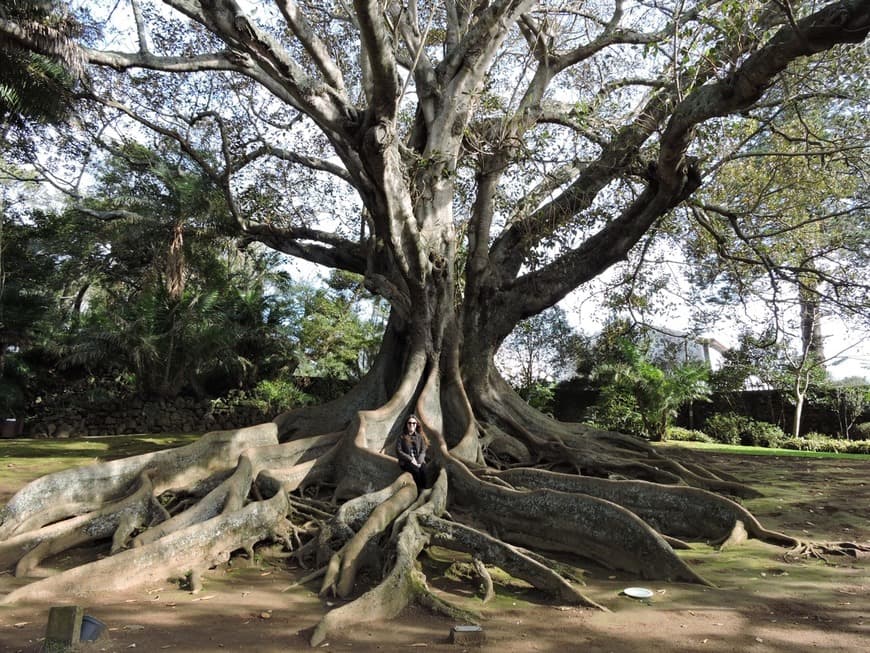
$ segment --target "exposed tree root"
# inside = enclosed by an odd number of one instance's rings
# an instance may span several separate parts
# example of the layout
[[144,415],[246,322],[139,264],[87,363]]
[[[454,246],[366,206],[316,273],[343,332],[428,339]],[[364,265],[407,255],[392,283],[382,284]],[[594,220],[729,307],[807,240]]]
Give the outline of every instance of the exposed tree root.
[[70,469],[47,475],[30,483],[13,497],[0,513],[0,540],[73,516],[99,510],[104,504],[124,496],[142,472],[147,469],[153,470],[152,481],[156,494],[173,487],[184,487],[206,478],[218,471],[235,468],[239,456],[245,449],[277,443],[277,430],[275,424],[270,423],[239,430],[211,432],[193,443],[181,448],[156,452],[114,461]]
[[480,578],[482,583],[483,595],[482,602],[485,604],[492,600],[495,594],[492,578],[483,561],[479,558],[475,557],[473,560],[473,567]]
[[[15,576],[25,576],[44,559],[77,546],[109,537],[113,538],[113,552],[120,549],[131,531],[136,527],[149,525],[155,521],[165,519],[166,513],[155,499],[148,470],[141,475],[139,487],[133,494],[94,513],[86,515],[84,519],[73,519],[62,522],[53,530],[51,537],[46,537],[18,561],[15,572]],[[39,529],[44,532],[48,529]]]
[[288,506],[286,496],[279,494],[269,500],[250,504],[244,508],[170,534],[152,544],[124,551],[116,555],[65,571],[17,589],[4,597],[0,603],[47,599],[59,596],[77,596],[98,590],[103,592],[118,591],[188,574],[191,570],[207,568],[227,560],[233,551],[244,547],[249,541],[266,539],[281,526]]
[[[584,494],[575,494],[549,489],[511,490],[478,480],[456,460],[450,467],[451,482],[456,489],[458,503],[469,509],[503,539],[534,548],[575,553],[610,567],[638,573],[645,578],[707,583],[681,560],[659,534],[632,512],[612,502]],[[535,470],[539,474],[552,474]]]
[[[424,576],[416,568],[416,559],[428,541],[428,537],[417,521],[417,514],[412,514],[406,521],[396,542],[396,556],[392,568],[381,583],[355,600],[327,613],[314,630],[310,642],[312,646],[318,646],[335,630],[361,622],[391,619],[396,616],[415,598],[430,594]],[[417,509],[417,513],[440,513],[446,500],[447,482],[443,473],[436,484],[436,491],[426,505]]]
[[429,533],[433,543],[449,548],[473,554],[476,558],[500,568],[514,576],[528,582],[535,587],[553,595],[566,603],[604,609],[600,605],[584,596],[564,579],[551,569],[509,545],[474,529],[430,515],[420,515],[419,521]]
[[785,560],[794,560],[802,558],[815,558],[830,563],[829,556],[845,556],[860,560],[870,558],[870,543],[836,542],[815,543],[811,542],[800,542],[791,550],[784,554]]
[[219,514],[223,511],[228,512],[239,509],[248,493],[252,480],[252,468],[250,460],[243,456],[240,460],[235,472],[222,483],[191,508],[180,513],[168,520],[142,533],[132,540],[132,545],[136,547],[146,545],[180,529],[205,521]]
[[730,536],[737,523],[741,523],[749,536],[778,545],[794,546],[796,539],[766,529],[745,508],[727,498],[702,489],[680,485],[660,485],[644,481],[616,480],[561,474],[526,468],[487,473],[509,483],[514,487],[531,488],[548,488],[559,491],[592,496],[620,505],[639,517],[659,532],[670,537],[704,541],[722,542]]
[[71,518],[8,538],[0,544],[0,570],[16,565],[16,575],[24,575],[42,559],[83,543],[113,536],[113,551],[120,549],[131,528],[161,521],[168,516],[153,495],[153,487],[147,473],[142,473],[140,488],[130,496],[105,506],[101,510]]
[[344,599],[352,592],[363,548],[370,539],[385,530],[401,512],[411,504],[417,496],[417,490],[411,478],[409,483],[405,483],[391,496],[380,504],[373,510],[363,526],[331,559],[320,592],[321,596],[331,591]]

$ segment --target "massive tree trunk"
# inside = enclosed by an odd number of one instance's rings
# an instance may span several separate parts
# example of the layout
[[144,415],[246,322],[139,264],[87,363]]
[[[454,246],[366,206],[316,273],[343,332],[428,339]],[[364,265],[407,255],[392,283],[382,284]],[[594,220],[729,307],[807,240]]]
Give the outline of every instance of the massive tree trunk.
[[[368,289],[390,301],[392,312],[380,352],[369,374],[348,395],[324,406],[301,409],[250,429],[211,433],[188,447],[55,473],[27,485],[4,507],[0,521],[0,563],[30,575],[45,557],[89,540],[110,540],[114,555],[22,587],[1,601],[137,585],[158,577],[189,574],[265,542],[278,543],[300,559],[312,558],[323,571],[322,591],[353,600],[328,613],[311,638],[316,646],[334,629],[363,620],[395,617],[412,599],[455,616],[457,609],[430,591],[415,559],[430,543],[472,553],[480,562],[496,565],[565,601],[595,607],[549,555],[570,555],[645,578],[704,583],[675,552],[692,541],[732,543],[747,535],[785,546],[799,545],[795,538],[766,530],[736,500],[755,492],[710,470],[678,464],[638,438],[553,420],[532,409],[509,387],[494,365],[495,351],[518,322],[548,308],[622,259],[674,208],[700,188],[702,169],[688,153],[700,124],[750,110],[792,61],[865,38],[870,26],[870,2],[846,0],[796,21],[793,16],[764,41],[750,34],[707,47],[685,72],[666,66],[613,128],[590,135],[580,105],[562,106],[556,116],[547,85],[560,74],[611,46],[658,43],[686,29],[668,10],[661,14],[668,26],[652,34],[624,28],[621,2],[607,18],[590,18],[593,36],[580,46],[573,23],[587,17],[527,0],[429,7],[355,0],[352,19],[332,30],[308,23],[294,2],[278,2],[282,29],[262,29],[232,2],[167,3],[212,36],[195,56],[150,53],[144,16],[137,14],[138,52],[85,50],[90,64],[119,71],[139,68],[175,74],[227,71],[283,104],[319,131],[330,152],[308,157],[258,140],[280,125],[256,105],[240,120],[195,106],[179,120],[162,125],[162,104],[151,115],[103,89],[88,98],[175,141],[223,192],[244,236],[295,256],[361,275]],[[362,208],[355,241],[335,229],[247,216],[234,186],[252,178],[248,165],[268,157],[334,176],[357,192]],[[525,140],[543,124],[559,124],[579,134],[576,154],[546,170],[515,205],[503,201],[502,186],[522,184]],[[415,411],[432,443],[431,487],[421,492],[392,456],[397,435],[408,413]],[[490,69],[519,42],[529,47],[520,84],[497,119],[476,110],[500,71]],[[358,88],[349,94],[331,39],[351,25],[359,39]],[[389,564],[375,587],[363,587],[356,579],[373,552]],[[221,136],[215,150],[203,155],[197,130],[206,121]],[[417,105],[403,133],[406,89],[412,82]],[[0,29],[8,38],[27,39],[18,26],[3,20]],[[238,121],[261,119],[263,130],[245,134]],[[440,62],[427,44],[443,37]],[[685,16],[695,21],[707,8],[703,2]],[[778,23],[769,21],[751,34],[766,34]],[[465,183],[470,201],[456,202]],[[583,238],[567,237],[580,222]],[[620,89],[632,80],[615,79],[612,88]],[[292,48],[277,42],[287,34]]]

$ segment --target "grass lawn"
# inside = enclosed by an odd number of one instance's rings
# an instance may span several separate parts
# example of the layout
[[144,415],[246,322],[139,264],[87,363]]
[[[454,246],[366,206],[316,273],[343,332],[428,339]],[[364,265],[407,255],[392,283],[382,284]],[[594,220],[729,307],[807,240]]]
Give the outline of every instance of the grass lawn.
[[769,448],[754,446],[730,445],[715,443],[708,443],[689,441],[671,441],[655,445],[663,448],[676,447],[723,454],[754,455],[788,457],[817,458],[823,458],[853,460],[870,460],[870,454],[850,454],[827,452],[800,451],[788,449]]

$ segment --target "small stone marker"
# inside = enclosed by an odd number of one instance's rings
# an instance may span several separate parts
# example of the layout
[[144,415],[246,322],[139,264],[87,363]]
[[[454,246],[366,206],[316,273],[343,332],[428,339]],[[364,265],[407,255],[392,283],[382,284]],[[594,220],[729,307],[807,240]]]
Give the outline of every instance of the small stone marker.
[[69,650],[80,642],[80,636],[84,609],[80,606],[57,606],[50,609],[43,650],[47,653],[60,653]]
[[481,626],[474,625],[457,625],[452,628],[450,639],[451,644],[470,645],[482,645],[485,641],[485,634]]

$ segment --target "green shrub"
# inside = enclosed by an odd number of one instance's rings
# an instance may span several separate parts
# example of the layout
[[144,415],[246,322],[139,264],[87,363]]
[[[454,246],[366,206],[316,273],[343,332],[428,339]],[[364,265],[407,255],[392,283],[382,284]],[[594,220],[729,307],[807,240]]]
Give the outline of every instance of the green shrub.
[[780,443],[780,448],[789,450],[800,451],[814,451],[812,443],[800,437],[797,438],[793,437],[788,437]]
[[257,384],[253,392],[254,398],[266,404],[271,411],[282,411],[303,405],[308,405],[314,402],[312,397],[298,388],[294,383],[285,379],[277,379],[275,380],[264,380]]
[[538,382],[523,390],[521,394],[531,406],[542,412],[551,414],[553,411],[553,405],[555,394],[556,383]]
[[769,448],[775,448],[779,447],[781,442],[787,437],[779,426],[767,422],[751,420],[747,431],[741,434],[741,444],[748,446],[757,446]]
[[837,451],[836,446],[831,442],[831,438],[826,437],[816,433],[809,433],[804,436],[795,438],[795,437],[786,438],[781,444],[781,448],[800,451],[819,452],[833,452]]
[[617,431],[631,435],[642,437],[643,433],[643,422],[639,413],[634,409],[633,404],[628,398],[614,394],[608,402],[600,402],[590,408],[587,412],[586,419],[596,427],[606,430]]
[[811,443],[812,451],[817,451],[839,453],[843,448],[844,441],[839,440],[817,432],[809,432],[803,435],[805,440]]
[[818,433],[811,432],[802,437],[785,439],[780,445],[781,448],[800,451],[857,454],[870,454],[870,440],[846,440],[834,438]]
[[781,428],[776,425],[734,413],[721,413],[714,415],[707,419],[704,429],[715,441],[725,444],[748,446],[757,446],[775,448],[785,439],[785,435]]
[[672,426],[667,428],[667,440],[676,441],[688,441],[712,443],[713,439],[704,432],[697,430],[686,429],[681,427]]
[[708,434],[714,441],[724,444],[736,445],[741,443],[741,433],[745,431],[749,421],[749,418],[733,413],[717,413],[708,418],[704,426],[704,432]]
[[855,439],[859,441],[864,440],[870,440],[870,422],[862,422],[853,426],[852,431],[851,431]]
[[846,441],[846,445],[844,451],[845,453],[854,454],[866,454],[870,455],[870,439],[865,439],[861,440],[854,440]]

